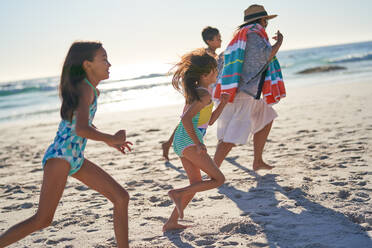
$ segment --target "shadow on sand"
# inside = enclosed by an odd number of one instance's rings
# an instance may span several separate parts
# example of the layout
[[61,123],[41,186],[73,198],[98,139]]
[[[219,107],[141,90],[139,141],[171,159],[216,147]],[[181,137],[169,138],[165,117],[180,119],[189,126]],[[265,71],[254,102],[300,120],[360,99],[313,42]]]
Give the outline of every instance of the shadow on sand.
[[219,192],[233,201],[239,209],[243,212],[242,216],[249,216],[253,222],[261,226],[262,231],[266,236],[267,242],[266,246],[271,248],[278,247],[286,247],[290,248],[299,247],[308,248],[349,247],[372,247],[372,240],[360,225],[352,222],[343,214],[325,207],[306,198],[307,194],[301,188],[283,187],[277,183],[276,177],[280,175],[274,174],[268,174],[261,176],[236,162],[237,157],[230,157],[225,160],[255,178],[257,183],[255,187],[249,188],[247,192],[241,190],[227,183],[219,188]]

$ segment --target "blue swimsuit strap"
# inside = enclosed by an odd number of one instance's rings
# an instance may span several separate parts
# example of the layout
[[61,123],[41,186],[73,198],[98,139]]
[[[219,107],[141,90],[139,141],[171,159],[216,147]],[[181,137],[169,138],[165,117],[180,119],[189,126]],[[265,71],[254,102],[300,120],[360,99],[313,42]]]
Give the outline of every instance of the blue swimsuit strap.
[[97,94],[96,89],[86,78],[84,79],[87,84],[90,85],[94,92],[96,99],[98,97]]

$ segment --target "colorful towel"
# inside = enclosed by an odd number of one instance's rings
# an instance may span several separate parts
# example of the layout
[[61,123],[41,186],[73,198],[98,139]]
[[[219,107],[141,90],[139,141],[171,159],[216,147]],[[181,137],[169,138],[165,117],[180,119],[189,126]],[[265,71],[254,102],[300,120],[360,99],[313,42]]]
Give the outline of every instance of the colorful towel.
[[[264,40],[268,41],[268,37],[263,27],[258,24],[252,24],[241,29],[234,37],[228,45],[224,53],[224,65],[222,73],[218,80],[216,88],[214,92],[214,98],[220,99],[221,93],[227,93],[231,95],[229,102],[233,102],[241,76],[242,68],[244,61],[245,50],[247,39],[247,34],[254,32],[261,36]],[[268,69],[266,73],[265,82],[263,86],[262,92],[265,100],[268,104],[272,104],[274,99],[277,103],[280,99],[280,98],[285,96],[285,90],[279,63],[275,57],[268,65]]]
[[269,64],[265,75],[265,80],[262,89],[262,95],[266,103],[271,105],[279,102],[282,97],[283,99],[286,95],[286,91],[285,88],[281,71],[280,65],[276,57],[275,56]]

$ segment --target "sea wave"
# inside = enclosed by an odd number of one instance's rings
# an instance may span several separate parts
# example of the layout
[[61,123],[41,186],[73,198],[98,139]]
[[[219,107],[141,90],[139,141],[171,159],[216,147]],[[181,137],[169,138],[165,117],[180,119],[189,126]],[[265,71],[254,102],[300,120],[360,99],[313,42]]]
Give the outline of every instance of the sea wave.
[[115,91],[120,91],[124,92],[132,90],[143,90],[152,88],[160,86],[169,85],[172,83],[168,82],[163,82],[161,83],[145,84],[132,86],[130,87],[126,87],[128,86],[114,88],[102,89],[99,91],[102,93],[107,93]]
[[[0,97],[2,97],[20,94],[39,92],[58,91],[58,83],[55,79],[54,81],[42,82],[35,80],[28,80],[30,81],[12,82],[0,84]],[[111,89],[102,89],[101,92],[108,92],[118,90],[124,91],[142,89],[146,89],[162,85],[165,83],[159,83],[148,84],[145,82],[139,84],[134,86],[127,86],[118,88],[114,87]],[[167,74],[149,74],[147,75],[143,75],[138,77],[127,79],[113,80],[109,80],[101,82],[101,84],[106,85],[114,84],[119,82],[130,81],[134,81],[132,82],[143,80],[167,76]]]
[[372,53],[367,53],[369,54],[359,55],[350,55],[346,57],[338,58],[329,60],[330,63],[340,63],[357,62],[369,60],[372,60]]
[[8,87],[3,87],[0,87],[0,97],[8,96],[18,94],[28,93],[37,92],[54,91],[58,90],[56,86],[34,86],[15,88],[14,86]]
[[106,80],[101,82],[100,84],[104,84],[118,82],[128,81],[132,81],[144,79],[156,78],[159,77],[167,76],[170,74],[166,73],[154,73],[150,74],[142,75],[141,76],[130,78],[122,79]]

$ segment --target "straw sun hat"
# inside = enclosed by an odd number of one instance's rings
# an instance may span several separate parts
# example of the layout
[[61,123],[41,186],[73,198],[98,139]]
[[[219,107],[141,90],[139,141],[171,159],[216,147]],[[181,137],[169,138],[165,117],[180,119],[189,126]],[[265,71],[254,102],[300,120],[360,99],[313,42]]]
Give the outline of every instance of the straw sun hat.
[[263,18],[267,19],[271,19],[277,17],[277,15],[268,15],[268,14],[262,5],[250,5],[244,12],[244,22],[250,22],[259,19]]

